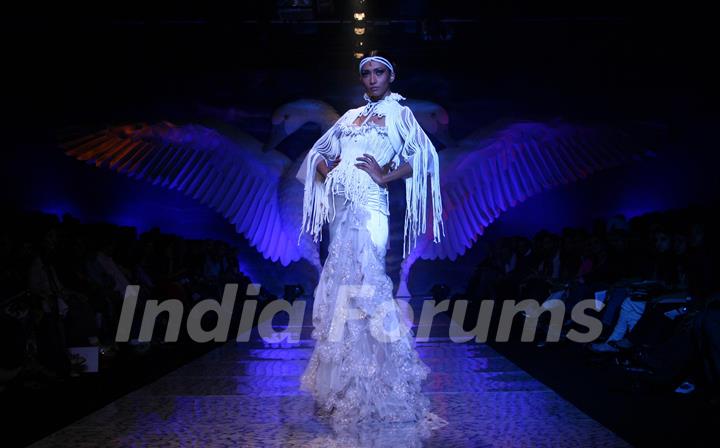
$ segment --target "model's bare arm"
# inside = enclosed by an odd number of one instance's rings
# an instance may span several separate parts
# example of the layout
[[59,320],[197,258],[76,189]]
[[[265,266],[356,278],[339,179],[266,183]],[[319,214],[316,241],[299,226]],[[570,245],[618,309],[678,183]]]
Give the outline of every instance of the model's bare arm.
[[412,166],[406,163],[402,165],[397,169],[395,171],[389,172],[389,163],[382,167],[379,165],[372,155],[366,153],[356,159],[359,162],[355,164],[355,166],[367,172],[378,185],[385,186],[393,180],[408,177],[412,174]]
[[393,181],[399,179],[404,179],[412,176],[413,170],[411,164],[405,162],[399,166],[396,170],[390,172],[384,175],[383,180],[385,184]]
[[333,162],[331,166],[328,166],[324,159],[320,158],[318,163],[317,164],[316,169],[323,177],[323,178],[327,176],[327,174],[339,164],[341,160],[340,158]]

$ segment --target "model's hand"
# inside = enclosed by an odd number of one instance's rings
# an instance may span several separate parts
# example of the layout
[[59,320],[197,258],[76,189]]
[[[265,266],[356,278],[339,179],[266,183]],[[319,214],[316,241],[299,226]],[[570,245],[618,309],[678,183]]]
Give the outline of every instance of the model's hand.
[[364,171],[368,173],[373,180],[380,186],[385,186],[385,172],[383,168],[379,165],[372,155],[368,154],[362,154],[364,155],[355,159],[360,163],[356,163],[355,166]]

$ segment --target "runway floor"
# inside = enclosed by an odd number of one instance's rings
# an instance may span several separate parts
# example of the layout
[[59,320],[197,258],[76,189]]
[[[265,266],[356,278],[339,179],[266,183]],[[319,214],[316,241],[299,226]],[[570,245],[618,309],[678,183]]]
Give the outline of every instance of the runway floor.
[[311,327],[303,327],[299,343],[270,344],[255,336],[247,343],[230,342],[33,444],[32,448],[51,447],[316,447],[344,446],[399,447],[423,446],[432,447],[628,447],[627,443],[485,344],[452,342],[447,337],[447,318],[444,325],[434,325],[430,341],[416,343],[419,354],[433,370],[423,388],[432,401],[433,412],[448,420],[449,425],[434,431],[430,437],[422,440],[407,431],[388,428],[359,435],[336,434],[323,422],[314,417],[312,397],[298,390],[299,379],[312,351]]

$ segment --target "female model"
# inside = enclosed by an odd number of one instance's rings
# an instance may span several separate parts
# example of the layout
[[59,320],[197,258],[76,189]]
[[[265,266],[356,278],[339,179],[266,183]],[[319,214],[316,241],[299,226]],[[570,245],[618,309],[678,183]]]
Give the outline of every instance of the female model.
[[318,242],[325,222],[329,223],[329,250],[314,295],[313,319],[315,346],[301,381],[301,389],[313,394],[318,414],[329,417],[335,427],[370,422],[417,422],[424,429],[433,429],[448,423],[429,411],[429,399],[421,393],[421,383],[430,372],[429,367],[419,359],[410,330],[392,293],[393,285],[385,270],[385,255],[387,250],[389,205],[387,184],[398,179],[405,179],[407,200],[403,257],[408,253],[426,227],[427,175],[430,174],[434,242],[440,242],[442,222],[442,206],[439,187],[439,165],[436,150],[408,107],[399,103],[404,97],[389,90],[396,76],[393,64],[378,52],[374,51],[359,63],[360,78],[365,89],[366,106],[348,110],[310,149],[297,177],[305,183],[302,232],[308,231]]

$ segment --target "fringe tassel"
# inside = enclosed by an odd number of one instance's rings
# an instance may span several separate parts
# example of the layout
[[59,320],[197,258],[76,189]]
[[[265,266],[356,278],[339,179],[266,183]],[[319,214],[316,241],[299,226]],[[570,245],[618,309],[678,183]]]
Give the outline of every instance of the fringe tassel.
[[[442,203],[440,191],[439,172],[439,162],[437,154],[429,140],[420,142],[415,137],[423,131],[418,128],[410,130],[409,136],[401,152],[412,158],[411,162],[413,171],[411,178],[406,179],[406,208],[403,251],[403,258],[407,258],[410,251],[416,247],[418,234],[426,232],[427,204],[427,181],[428,171],[431,177],[433,221],[433,242],[437,243],[441,241],[441,235],[445,237],[444,226],[442,219]],[[420,126],[413,122],[413,127]]]
[[298,245],[304,232],[310,233],[313,237],[313,241],[317,243],[322,240],[322,228],[324,223],[328,222],[329,214],[329,199],[325,184],[320,175],[316,170],[318,162],[324,160],[321,154],[311,149],[308,159],[304,190],[303,211],[303,218],[300,233],[298,239]]

